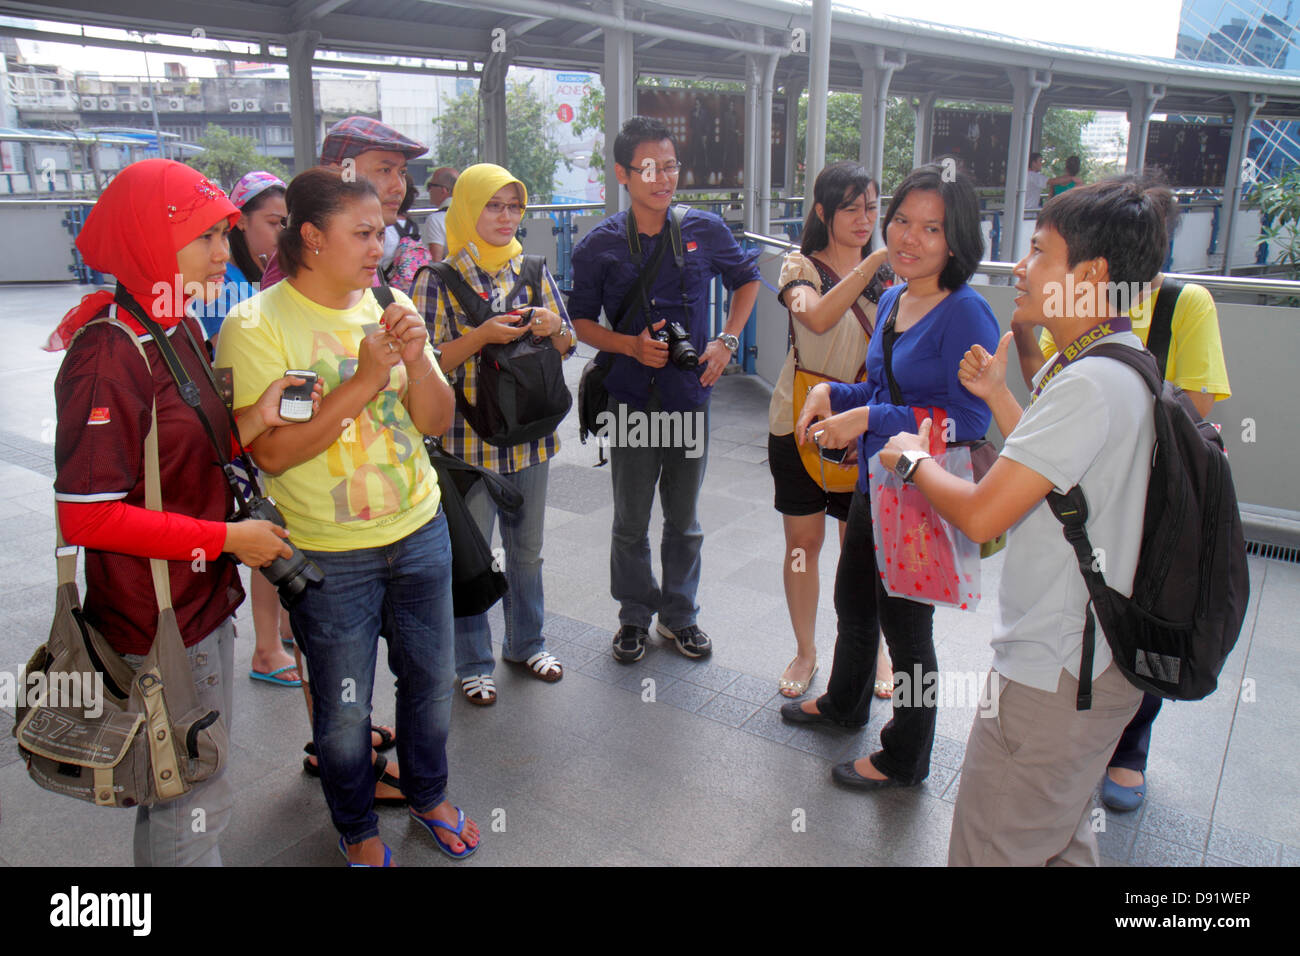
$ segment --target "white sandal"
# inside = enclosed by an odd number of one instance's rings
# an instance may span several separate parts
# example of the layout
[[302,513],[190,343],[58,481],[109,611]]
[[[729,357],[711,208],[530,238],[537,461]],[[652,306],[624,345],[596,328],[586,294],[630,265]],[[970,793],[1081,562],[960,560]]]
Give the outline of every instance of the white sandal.
[[542,651],[533,655],[523,662],[513,662],[527,667],[533,675],[543,681],[551,683],[561,680],[563,676],[563,665],[554,655],[546,651]]
[[465,697],[473,704],[480,706],[487,706],[495,703],[497,696],[493,675],[479,675],[461,679],[461,690]]

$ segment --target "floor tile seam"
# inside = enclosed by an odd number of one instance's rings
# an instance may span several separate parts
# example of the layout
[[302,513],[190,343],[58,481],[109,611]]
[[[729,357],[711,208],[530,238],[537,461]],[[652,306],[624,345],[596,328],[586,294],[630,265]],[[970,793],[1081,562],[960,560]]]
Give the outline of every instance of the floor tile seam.
[[[1219,762],[1219,768],[1210,809],[1209,826],[1206,839],[1206,848],[1204,852],[1208,853],[1209,838],[1213,831],[1215,819],[1222,790],[1229,748],[1232,742],[1241,702],[1241,688],[1239,684],[1234,695],[1234,703],[1227,733]],[[1268,582],[1268,562],[1265,562],[1263,577],[1259,584],[1258,597],[1251,617],[1242,670],[1243,678],[1249,671],[1250,661],[1254,638],[1264,592]]]

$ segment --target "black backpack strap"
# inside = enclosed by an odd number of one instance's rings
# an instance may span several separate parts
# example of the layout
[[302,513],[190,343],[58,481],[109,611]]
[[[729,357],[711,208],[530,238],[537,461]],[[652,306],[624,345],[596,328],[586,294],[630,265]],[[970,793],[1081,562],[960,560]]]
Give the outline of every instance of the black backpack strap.
[[382,309],[386,309],[393,304],[395,300],[391,288],[387,285],[372,287],[372,293]]
[[1050,492],[1047,496],[1047,503],[1062,526],[1065,539],[1075,552],[1079,567],[1089,592],[1090,602],[1086,605],[1076,710],[1090,709],[1092,699],[1091,686],[1093,665],[1095,654],[1095,636],[1096,624],[1092,609],[1106,592],[1105,578],[1094,565],[1093,548],[1086,532],[1088,509],[1085,497],[1077,484],[1066,493]]
[[[541,306],[545,301],[542,288],[545,262],[545,257],[541,255],[524,255],[516,288],[522,287],[529,290],[529,304]],[[516,291],[512,291],[511,295],[506,299],[512,298]]]
[[1183,284],[1166,278],[1157,292],[1146,347],[1155,356],[1161,379],[1165,377],[1172,336],[1172,321],[1177,301],[1184,288]]
[[883,362],[885,372],[890,391],[892,404],[900,406],[904,405],[902,393],[892,371],[892,354],[894,342],[896,337],[895,324],[901,295],[895,298],[891,311],[884,323],[879,324],[883,334],[882,338]]
[[427,265],[459,305],[470,327],[476,328],[492,316],[491,306],[464,280],[455,267],[445,260]]
[[1118,343],[1100,343],[1083,352],[1080,358],[1094,355],[1107,357],[1120,361],[1138,372],[1150,391],[1158,398],[1162,393],[1164,380],[1153,355]]

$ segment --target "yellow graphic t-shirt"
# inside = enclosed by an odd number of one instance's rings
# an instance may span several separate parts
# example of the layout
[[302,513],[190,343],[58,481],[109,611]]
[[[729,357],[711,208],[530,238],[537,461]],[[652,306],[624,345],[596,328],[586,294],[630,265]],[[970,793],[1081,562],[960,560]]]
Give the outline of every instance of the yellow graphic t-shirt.
[[[407,377],[403,364],[393,370],[388,386],[369,402],[357,420],[345,426],[339,439],[315,457],[278,475],[263,475],[266,493],[274,498],[284,516],[294,544],[307,550],[338,551],[385,546],[409,535],[435,516],[441,495],[419,431],[415,428],[403,403]],[[291,369],[312,370],[321,378],[326,396],[355,372],[361,339],[377,325],[384,311],[368,289],[357,306],[344,310],[330,309],[309,300],[285,280],[233,307],[223,323],[215,365],[232,370],[235,409],[253,405],[269,384]],[[410,308],[412,303],[402,292],[393,290],[395,301]],[[429,345],[425,349],[437,375],[443,377]]]

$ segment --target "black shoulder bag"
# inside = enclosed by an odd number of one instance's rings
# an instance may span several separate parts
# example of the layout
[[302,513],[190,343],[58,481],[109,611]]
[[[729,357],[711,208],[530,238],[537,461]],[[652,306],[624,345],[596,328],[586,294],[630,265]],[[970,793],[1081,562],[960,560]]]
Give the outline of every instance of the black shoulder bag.
[[[426,436],[425,445],[438,482],[442,509],[446,517],[452,553],[452,589],[454,617],[467,617],[485,613],[509,590],[505,575],[463,499],[476,482],[483,479],[498,506],[513,513],[522,505],[522,495],[493,472],[471,464],[445,450],[439,437]],[[395,301],[388,285],[371,289],[378,303],[385,309]]]

